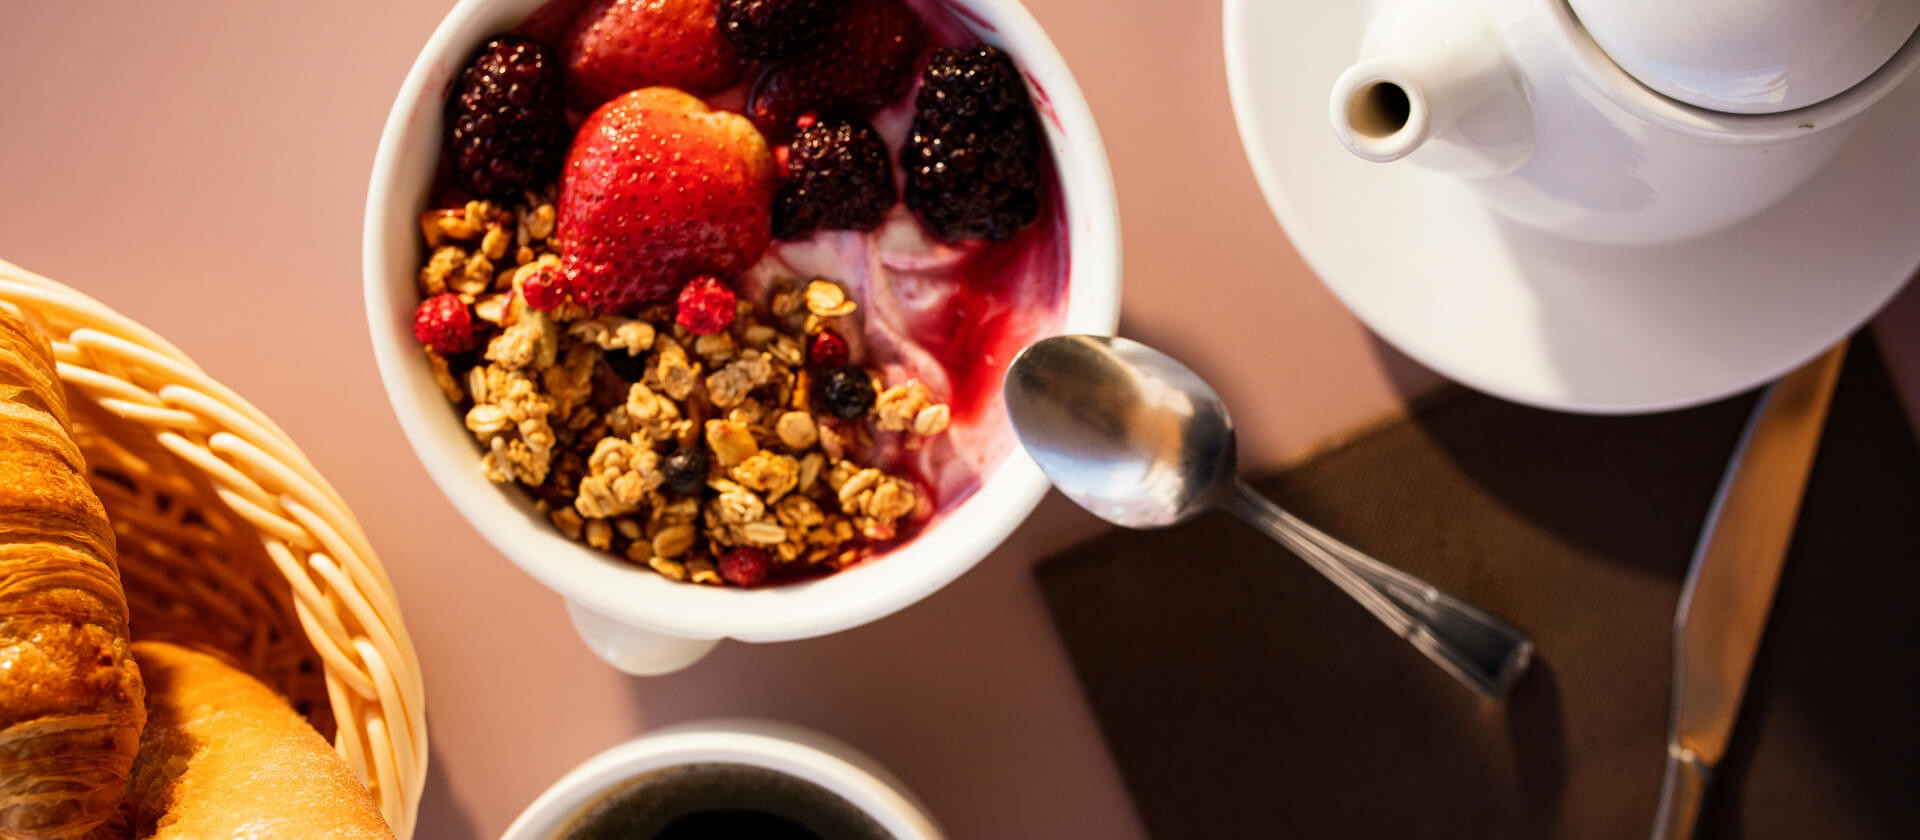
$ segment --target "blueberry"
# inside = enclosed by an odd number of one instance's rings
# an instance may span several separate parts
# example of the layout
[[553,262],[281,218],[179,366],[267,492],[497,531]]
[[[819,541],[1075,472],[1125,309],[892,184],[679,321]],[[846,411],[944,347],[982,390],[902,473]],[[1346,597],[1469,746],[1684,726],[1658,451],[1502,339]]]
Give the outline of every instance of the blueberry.
[[704,489],[708,475],[708,458],[701,449],[690,447],[683,447],[666,456],[662,465],[665,486],[672,491],[685,495],[697,495]]
[[876,396],[871,379],[866,372],[855,366],[844,366],[827,371],[821,375],[816,384],[816,395],[830,413],[842,419],[853,419],[865,415],[873,406]]

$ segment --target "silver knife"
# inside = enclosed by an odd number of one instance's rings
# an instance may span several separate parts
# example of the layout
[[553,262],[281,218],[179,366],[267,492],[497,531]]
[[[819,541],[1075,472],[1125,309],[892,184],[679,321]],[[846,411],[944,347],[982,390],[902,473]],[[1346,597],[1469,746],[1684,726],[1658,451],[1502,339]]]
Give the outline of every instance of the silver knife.
[[1654,840],[1684,840],[1692,835],[1712,771],[1724,755],[1765,625],[1845,352],[1845,341],[1772,384],[1758,403],[1726,473],[1701,534],[1681,596],[1675,621],[1673,705],[1664,780],[1653,832]]

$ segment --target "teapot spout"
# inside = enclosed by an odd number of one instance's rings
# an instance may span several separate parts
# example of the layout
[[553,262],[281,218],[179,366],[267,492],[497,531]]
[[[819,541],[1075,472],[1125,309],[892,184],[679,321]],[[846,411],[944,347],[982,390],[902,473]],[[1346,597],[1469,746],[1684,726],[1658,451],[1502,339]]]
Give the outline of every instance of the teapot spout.
[[1337,137],[1354,155],[1377,163],[1406,159],[1430,169],[1464,177],[1486,177],[1509,173],[1521,167],[1531,156],[1534,131],[1531,107],[1503,44],[1473,0],[1389,0],[1378,7],[1362,48],[1363,58],[1338,76],[1331,92],[1328,110]]

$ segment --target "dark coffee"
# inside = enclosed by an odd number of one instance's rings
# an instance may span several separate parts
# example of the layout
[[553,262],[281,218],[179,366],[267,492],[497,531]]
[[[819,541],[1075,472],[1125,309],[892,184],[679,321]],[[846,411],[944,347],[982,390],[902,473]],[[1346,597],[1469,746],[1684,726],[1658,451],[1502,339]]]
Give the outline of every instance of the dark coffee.
[[765,840],[894,840],[893,836],[853,804],[820,786],[787,774],[751,765],[714,763],[677,766],[645,774],[615,787],[585,809],[558,835],[569,840],[700,840],[704,838],[761,838]]
[[708,838],[756,838],[760,840],[824,840],[820,836],[797,822],[762,811],[736,810],[702,811],[677,817],[655,836],[653,840],[704,840]]

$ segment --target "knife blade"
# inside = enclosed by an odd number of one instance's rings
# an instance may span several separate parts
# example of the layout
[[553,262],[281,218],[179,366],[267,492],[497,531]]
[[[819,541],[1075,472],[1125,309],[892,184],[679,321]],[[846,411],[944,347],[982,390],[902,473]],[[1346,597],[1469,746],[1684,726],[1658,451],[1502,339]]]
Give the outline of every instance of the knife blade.
[[1709,512],[1684,585],[1675,619],[1673,696],[1665,775],[1653,833],[1654,840],[1684,840],[1692,834],[1712,771],[1725,753],[1776,589],[1846,349],[1844,341],[1772,384],[1757,404]]

